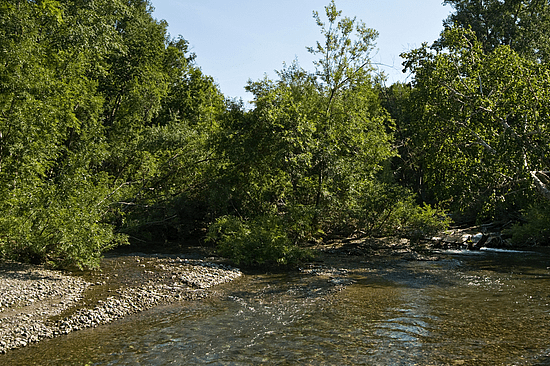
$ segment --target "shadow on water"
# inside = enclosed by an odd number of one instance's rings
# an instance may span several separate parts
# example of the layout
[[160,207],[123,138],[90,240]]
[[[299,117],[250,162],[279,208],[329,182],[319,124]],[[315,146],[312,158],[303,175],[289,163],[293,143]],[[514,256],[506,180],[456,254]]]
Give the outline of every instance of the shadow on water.
[[158,365],[181,364],[244,365],[264,364],[285,365],[305,364],[310,365],[550,365],[550,257],[544,253],[482,253],[474,255],[444,254],[436,261],[373,260],[366,258],[342,258],[325,263],[323,270],[298,273],[259,274],[249,275],[232,283],[219,286],[212,298],[159,307],[105,326],[73,333],[0,356],[0,365]]
[[536,363],[534,363],[534,366],[550,366],[550,349],[549,351],[549,355],[547,355],[540,357]]

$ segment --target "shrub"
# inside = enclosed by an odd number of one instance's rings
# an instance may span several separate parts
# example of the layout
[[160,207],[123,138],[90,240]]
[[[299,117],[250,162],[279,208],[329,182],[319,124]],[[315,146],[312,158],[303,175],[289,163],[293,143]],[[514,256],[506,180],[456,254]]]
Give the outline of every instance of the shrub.
[[450,220],[444,212],[438,209],[426,204],[422,206],[417,204],[415,195],[411,193],[404,188],[391,184],[373,184],[372,188],[365,196],[360,205],[362,215],[359,216],[365,231],[367,235],[372,236],[397,235],[410,238],[414,240],[446,230],[450,224]]
[[246,221],[234,216],[224,216],[217,219],[215,223],[210,226],[207,236],[207,240],[216,242],[218,254],[231,259],[235,264],[247,266],[270,265],[286,265],[295,264],[312,257],[312,253],[308,250],[297,246],[290,241],[280,219],[273,215],[265,215]]
[[10,202],[2,201],[0,207],[3,211],[0,221],[0,257],[38,264],[45,263],[58,268],[72,267],[85,268],[98,268],[103,253],[113,247],[127,243],[125,236],[115,232],[115,228],[106,217],[109,213],[109,207],[103,202],[109,191],[102,182],[92,182],[91,178],[82,174],[82,178],[69,177],[56,184],[45,184],[41,187],[36,187],[32,193],[24,196],[25,191],[12,193],[14,197]]
[[515,224],[509,229],[503,231],[503,234],[511,236],[511,243],[518,246],[527,245],[550,245],[550,207],[546,204],[536,204],[523,212],[523,217],[524,221]]
[[429,236],[439,233],[448,229],[451,221],[448,215],[438,209],[426,204],[422,206],[415,205],[403,212],[404,216],[402,219],[403,225],[401,231],[401,235],[409,238],[413,240],[417,240]]

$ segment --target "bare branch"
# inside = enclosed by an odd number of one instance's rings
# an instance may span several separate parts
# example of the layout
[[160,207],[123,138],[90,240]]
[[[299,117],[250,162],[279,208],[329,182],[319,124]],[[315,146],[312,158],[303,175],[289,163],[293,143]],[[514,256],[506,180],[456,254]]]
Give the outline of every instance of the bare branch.
[[470,128],[469,128],[465,122],[454,122],[468,130],[468,132],[475,136],[476,139],[478,144],[484,147],[488,150],[493,154],[497,154],[497,151],[491,146],[486,142],[483,140],[481,136]]

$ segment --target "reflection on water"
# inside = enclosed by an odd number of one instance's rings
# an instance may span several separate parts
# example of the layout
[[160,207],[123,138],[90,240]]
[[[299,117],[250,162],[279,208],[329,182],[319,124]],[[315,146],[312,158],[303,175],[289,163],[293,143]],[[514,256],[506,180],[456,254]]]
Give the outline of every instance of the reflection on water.
[[356,282],[340,291],[335,291],[327,277],[299,274],[250,276],[219,288],[219,295],[205,301],[183,303],[154,309],[106,326],[74,333],[0,356],[0,364],[13,365],[148,365],[191,364],[238,365],[267,364],[290,365],[302,364],[321,365],[344,364],[391,365],[542,365],[549,361],[550,345],[550,256],[538,253],[479,253],[475,255],[448,253],[447,257],[434,262],[396,261],[361,261],[337,263],[348,267],[348,275]]

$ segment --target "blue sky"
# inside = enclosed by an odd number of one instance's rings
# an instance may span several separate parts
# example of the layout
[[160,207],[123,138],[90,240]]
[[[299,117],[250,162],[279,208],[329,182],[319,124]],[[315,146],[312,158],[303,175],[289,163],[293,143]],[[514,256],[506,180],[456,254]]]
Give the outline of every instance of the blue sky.
[[[154,10],[153,16],[158,19],[165,19],[169,25],[169,32],[173,38],[181,34],[190,43],[191,49],[197,56],[197,63],[205,74],[212,76],[220,87],[225,96],[241,98],[246,102],[253,97],[243,89],[249,79],[258,80],[266,74],[270,77],[275,77],[275,70],[281,70],[285,61],[288,65],[296,58],[304,69],[313,70],[312,57],[306,50],[306,46],[314,46],[317,40],[323,40],[319,29],[312,16],[314,9],[324,16],[324,8],[331,0],[151,0]],[[377,49],[372,55],[373,62],[389,66],[379,66],[388,76],[388,83],[405,80],[406,75],[402,73],[400,53],[418,47],[424,42],[430,43],[437,39],[442,29],[442,22],[452,10],[449,6],[442,6],[442,0],[336,0],[336,6],[345,16],[356,17],[378,31]]]

